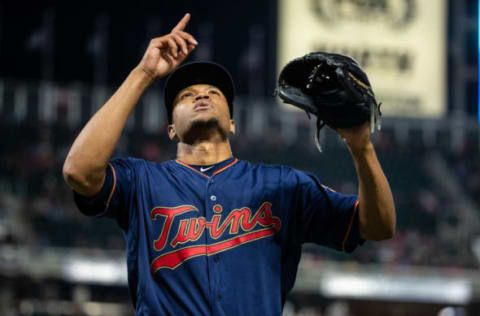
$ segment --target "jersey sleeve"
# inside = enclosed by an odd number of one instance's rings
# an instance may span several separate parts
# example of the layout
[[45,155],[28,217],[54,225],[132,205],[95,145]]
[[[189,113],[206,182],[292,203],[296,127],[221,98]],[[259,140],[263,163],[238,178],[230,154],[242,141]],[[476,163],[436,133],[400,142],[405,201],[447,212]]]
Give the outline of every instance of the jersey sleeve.
[[303,239],[304,242],[312,242],[342,251],[351,252],[358,246],[363,244],[364,240],[360,236],[359,229],[358,206],[358,199],[357,195],[346,195],[336,192],[328,187],[321,184],[316,176],[301,171],[297,171],[297,178],[299,182],[298,191],[298,202],[301,207]]
[[86,197],[81,195],[74,191],[74,200],[79,210],[84,214],[88,216],[115,218],[121,226],[126,228],[128,225],[128,212],[135,187],[135,180],[134,182],[135,173],[134,166],[126,159],[120,158],[109,161],[106,167],[106,177],[103,185],[99,193],[91,197]]

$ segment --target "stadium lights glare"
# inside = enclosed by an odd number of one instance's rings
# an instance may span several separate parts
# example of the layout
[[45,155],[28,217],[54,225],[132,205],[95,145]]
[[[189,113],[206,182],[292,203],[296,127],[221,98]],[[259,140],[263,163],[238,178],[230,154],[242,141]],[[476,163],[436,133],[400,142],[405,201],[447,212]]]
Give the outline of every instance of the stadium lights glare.
[[77,282],[86,283],[113,284],[125,284],[127,280],[126,279],[127,272],[125,267],[114,262],[102,261],[102,262],[80,259],[76,259],[65,265],[63,273],[66,279]]
[[321,293],[328,297],[334,297],[338,296],[351,298],[368,297],[375,299],[393,301],[406,300],[420,302],[432,302],[458,304],[466,304],[471,300],[472,294],[471,284],[467,280],[461,279],[447,279],[439,277],[422,278],[418,278],[411,276],[398,277],[388,276],[364,276],[360,275],[354,276],[346,276],[339,274],[331,274],[322,281],[320,285]]

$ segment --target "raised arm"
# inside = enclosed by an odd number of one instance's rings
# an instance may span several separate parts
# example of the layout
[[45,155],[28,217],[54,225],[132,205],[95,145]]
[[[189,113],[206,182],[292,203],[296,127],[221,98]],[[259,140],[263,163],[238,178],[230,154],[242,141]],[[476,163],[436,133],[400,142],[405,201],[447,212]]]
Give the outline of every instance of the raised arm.
[[133,69],[119,88],[111,97],[93,116],[84,127],[75,140],[68,154],[63,166],[63,177],[72,189],[84,196],[92,196],[99,192],[105,179],[105,169],[118,141],[129,115],[143,93],[155,79],[166,76],[180,65],[198,44],[194,38],[184,30],[190,18],[190,14],[186,14],[170,33],[164,36],[152,39],[140,63]]
[[369,138],[369,133],[370,125],[367,123],[359,127],[350,129],[339,129],[337,131],[346,143],[353,158],[358,177],[359,187],[359,228],[361,237],[368,240],[382,240],[391,238],[395,232],[396,218],[394,202],[390,186],[377,158],[374,147]]

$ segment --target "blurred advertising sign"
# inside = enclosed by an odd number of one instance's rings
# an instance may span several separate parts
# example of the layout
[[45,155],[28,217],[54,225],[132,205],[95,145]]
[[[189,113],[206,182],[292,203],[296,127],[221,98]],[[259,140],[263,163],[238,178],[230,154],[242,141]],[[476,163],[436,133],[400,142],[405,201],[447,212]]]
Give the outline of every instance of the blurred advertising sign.
[[423,117],[437,117],[445,114],[446,100],[446,0],[429,1],[421,0],[279,0],[278,28],[279,26],[277,73],[290,60],[313,51],[322,51],[339,53],[351,56],[359,62],[368,75],[378,100],[383,103],[381,110],[384,115],[392,116]]

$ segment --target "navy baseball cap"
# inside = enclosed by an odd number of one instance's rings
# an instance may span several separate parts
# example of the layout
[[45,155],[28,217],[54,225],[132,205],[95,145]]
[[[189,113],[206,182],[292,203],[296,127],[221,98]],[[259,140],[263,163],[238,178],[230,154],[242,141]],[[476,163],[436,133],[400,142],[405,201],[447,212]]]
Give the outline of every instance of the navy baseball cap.
[[222,66],[216,63],[210,62],[193,62],[182,65],[168,76],[164,88],[164,99],[168,117],[169,124],[172,124],[172,113],[174,100],[178,93],[189,86],[197,84],[208,84],[216,87],[221,90],[225,96],[228,103],[231,117],[233,117],[234,85],[233,80],[229,72]]

